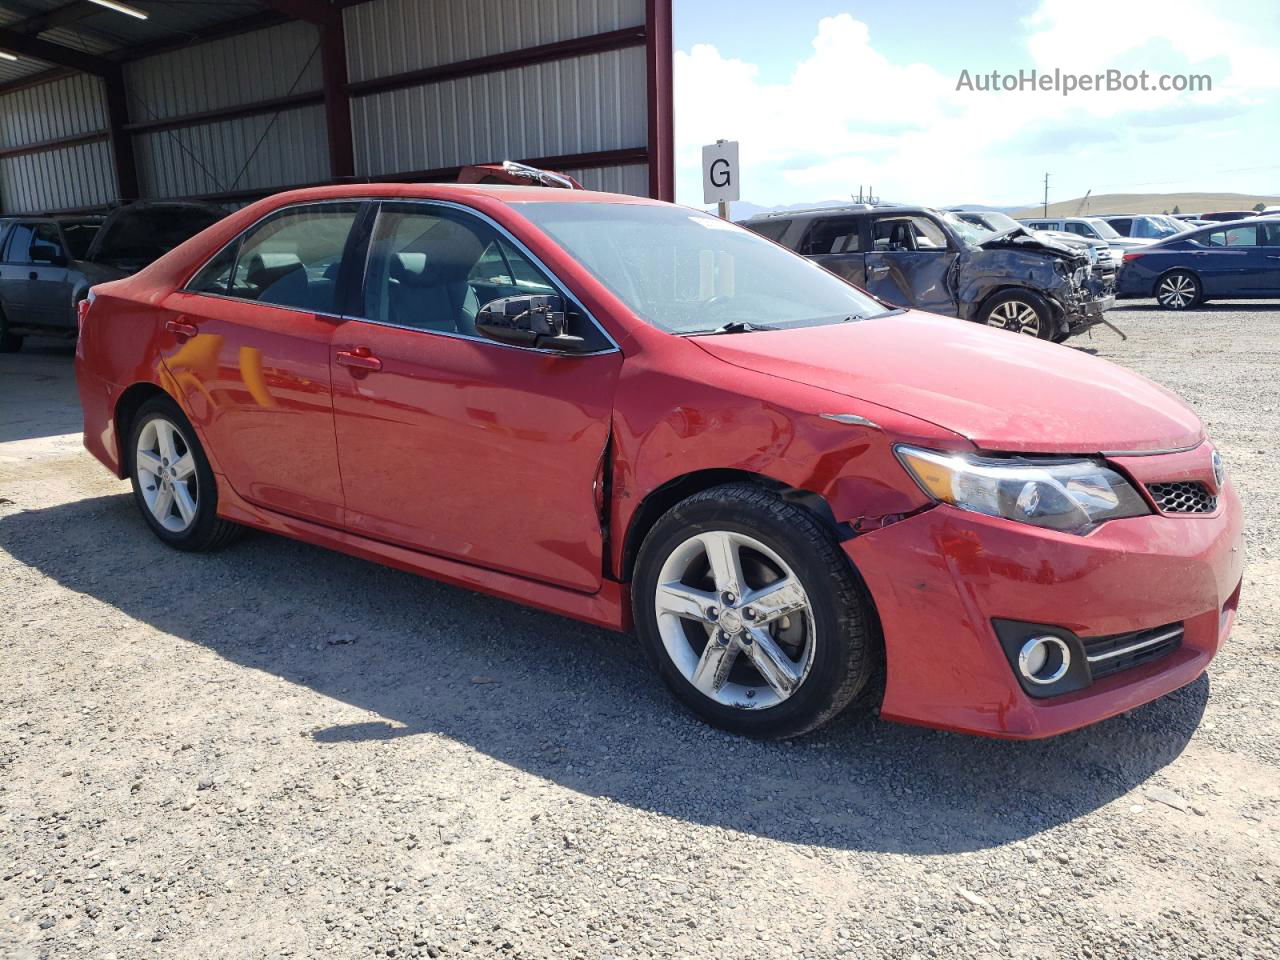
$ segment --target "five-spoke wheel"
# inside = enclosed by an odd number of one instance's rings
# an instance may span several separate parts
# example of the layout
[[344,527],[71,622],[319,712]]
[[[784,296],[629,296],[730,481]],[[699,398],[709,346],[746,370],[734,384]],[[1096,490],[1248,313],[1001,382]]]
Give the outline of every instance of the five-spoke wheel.
[[812,609],[806,592],[793,571],[778,554],[753,537],[728,531],[713,531],[692,536],[669,555],[660,573],[654,606],[665,649],[678,669],[695,688],[718,703],[745,708],[763,708],[784,701],[796,691],[812,666],[815,640]]
[[217,516],[217,489],[213,474],[193,428],[177,405],[168,396],[158,395],[140,405],[132,420],[128,452],[129,470],[135,498],[148,524],[158,537],[171,546],[190,551],[215,549],[229,543],[243,528]]
[[696,494],[670,509],[646,536],[637,561],[633,596],[637,629],[665,681],[681,700],[709,722],[738,732],[765,737],[794,736],[816,727],[840,711],[868,684],[879,657],[860,582],[826,526],[811,512],[760,487],[734,483]]

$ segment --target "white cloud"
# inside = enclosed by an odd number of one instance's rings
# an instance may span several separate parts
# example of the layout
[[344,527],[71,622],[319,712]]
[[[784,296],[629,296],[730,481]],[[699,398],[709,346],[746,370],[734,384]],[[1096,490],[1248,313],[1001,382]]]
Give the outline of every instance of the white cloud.
[[920,62],[894,62],[876,48],[867,25],[846,13],[818,21],[810,55],[797,63],[785,83],[763,83],[756,65],[723,56],[713,45],[701,44],[675,54],[678,187],[681,201],[700,204],[700,146],[719,137],[740,140],[744,167],[744,198],[763,204],[846,197],[860,185],[874,185],[881,196],[924,202],[1020,200],[1031,193],[1040,173],[1021,170],[1015,151],[1052,144],[1055,129],[1064,130],[1063,152],[1077,156],[1091,149],[1101,158],[1109,136],[1088,137],[1089,128],[1126,130],[1125,117],[1141,118],[1148,128],[1160,122],[1191,123],[1222,115],[1226,105],[1248,103],[1277,84],[1273,58],[1260,52],[1256,28],[1223,19],[1201,1],[1157,0],[1047,0],[1022,23],[1027,54],[1017,65],[984,64],[977,50],[973,69],[1032,67],[1090,73],[1109,68],[1179,72],[1194,68],[1215,74],[1212,93],[1076,93],[1069,97],[1043,92],[983,93],[955,90],[957,77]]

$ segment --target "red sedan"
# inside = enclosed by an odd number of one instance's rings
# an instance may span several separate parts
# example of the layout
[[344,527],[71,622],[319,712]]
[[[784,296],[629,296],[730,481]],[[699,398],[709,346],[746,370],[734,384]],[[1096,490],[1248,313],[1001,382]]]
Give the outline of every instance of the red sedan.
[[387,185],[320,188],[278,195],[233,214],[130,278],[98,286],[82,310],[77,366],[88,450],[131,485],[145,521],[165,544],[190,551],[222,547],[246,526],[271,531],[612,628],[635,630],[674,695],[709,722],[753,736],[793,736],[816,727],[856,701],[888,718],[1001,737],[1040,738],[1092,723],[1182,687],[1202,673],[1232,626],[1242,575],[1240,503],[1197,417],[1169,392],[1130,372],[1074,350],[919,312],[895,310],[769,240],[698,211],[630,197],[520,186]]

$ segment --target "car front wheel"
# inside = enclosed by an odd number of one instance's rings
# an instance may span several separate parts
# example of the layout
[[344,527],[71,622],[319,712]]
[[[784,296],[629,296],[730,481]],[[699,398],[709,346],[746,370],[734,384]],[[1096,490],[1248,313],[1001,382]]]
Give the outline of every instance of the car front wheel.
[[1052,310],[1044,298],[1030,290],[1013,290],[997,294],[984,305],[979,315],[980,322],[992,327],[1051,341],[1055,333]]
[[808,511],[759,487],[732,483],[687,498],[662,517],[646,537],[638,556],[633,595],[634,617],[642,642],[665,683],[686,706],[711,724],[744,735],[767,738],[794,737],[819,726],[841,712],[869,683],[881,658],[865,593],[830,532]]
[[217,516],[217,490],[212,470],[189,422],[171,398],[158,396],[142,404],[134,418],[129,449],[130,476],[136,501],[146,521],[156,535],[167,544],[181,550],[198,551],[217,549],[229,543],[243,528]]
[[1156,287],[1156,300],[1162,308],[1173,310],[1187,309],[1199,305],[1203,300],[1203,289],[1196,275],[1188,271],[1174,271],[1161,278]]

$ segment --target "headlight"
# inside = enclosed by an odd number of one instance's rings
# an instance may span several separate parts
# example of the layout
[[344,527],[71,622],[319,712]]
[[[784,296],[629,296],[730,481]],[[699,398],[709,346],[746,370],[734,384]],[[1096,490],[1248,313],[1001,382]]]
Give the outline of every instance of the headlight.
[[938,452],[901,445],[895,448],[900,461],[928,496],[961,509],[1066,532],[1084,534],[1104,520],[1150,514],[1150,509],[1137,491],[1120,474],[1093,460],[1077,459],[988,458]]

